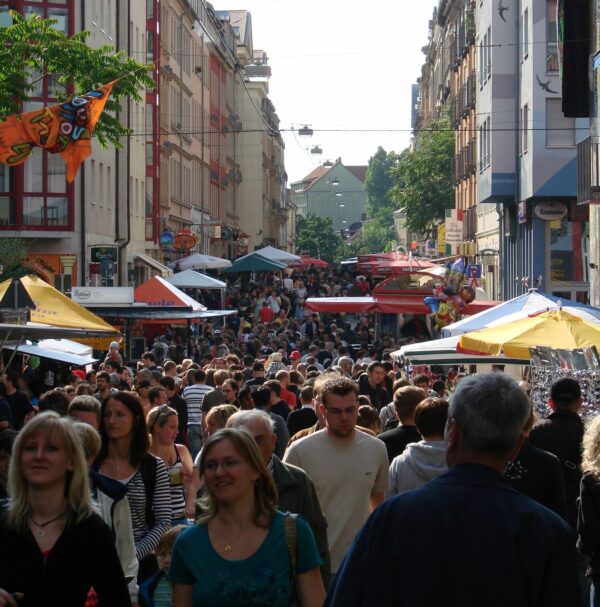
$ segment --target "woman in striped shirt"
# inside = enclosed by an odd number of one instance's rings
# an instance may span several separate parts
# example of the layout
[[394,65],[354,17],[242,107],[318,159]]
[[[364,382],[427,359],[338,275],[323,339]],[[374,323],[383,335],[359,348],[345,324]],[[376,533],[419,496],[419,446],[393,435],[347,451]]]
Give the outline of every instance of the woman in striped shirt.
[[174,442],[179,430],[179,423],[177,411],[166,404],[152,409],[147,416],[147,425],[151,440],[150,452],[155,456],[161,459],[165,465],[169,476],[169,482],[171,495],[172,521],[173,526],[181,524],[187,525],[187,518],[184,513],[185,509],[185,493],[191,480],[193,463],[191,456],[186,446]]
[[141,582],[157,571],[158,567],[154,552],[161,538],[171,526],[171,498],[168,473],[163,461],[149,453],[149,439],[141,402],[136,395],[128,392],[116,392],[108,396],[102,404],[100,426],[99,430],[102,438],[102,447],[96,463],[97,469],[107,477],[115,479],[127,486],[137,558],[139,562],[138,582]]

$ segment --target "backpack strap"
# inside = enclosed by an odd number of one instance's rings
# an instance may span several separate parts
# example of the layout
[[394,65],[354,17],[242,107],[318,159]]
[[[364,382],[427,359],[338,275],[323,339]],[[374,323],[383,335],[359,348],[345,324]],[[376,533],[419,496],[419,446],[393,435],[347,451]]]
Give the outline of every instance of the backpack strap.
[[146,522],[149,527],[154,527],[153,498],[156,477],[157,459],[152,455],[148,453],[141,459],[140,470],[144,486],[146,497],[146,509],[145,507]]
[[297,540],[297,522],[296,524],[297,514],[286,512],[284,515],[284,530],[287,548],[290,560],[292,578],[295,582],[296,574],[296,562]]

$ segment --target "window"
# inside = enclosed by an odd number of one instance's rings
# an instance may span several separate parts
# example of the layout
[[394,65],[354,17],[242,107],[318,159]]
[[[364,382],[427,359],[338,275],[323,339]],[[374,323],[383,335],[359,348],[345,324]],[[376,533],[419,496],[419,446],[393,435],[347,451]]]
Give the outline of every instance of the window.
[[528,7],[523,12],[521,24],[522,28],[522,59],[524,60],[527,58],[529,49],[529,24]]
[[522,153],[527,153],[528,149],[528,119],[529,109],[527,104],[525,104],[522,109],[521,140],[522,141],[521,148]]
[[486,57],[486,77],[488,80],[491,76],[492,70],[492,37],[491,28],[488,28],[487,34]]
[[561,102],[561,98],[546,98],[546,147],[571,147],[575,145],[575,119],[565,117],[562,111]]
[[546,20],[547,24],[546,51],[546,72],[557,72],[559,68],[557,37],[557,0],[547,0],[547,16]]

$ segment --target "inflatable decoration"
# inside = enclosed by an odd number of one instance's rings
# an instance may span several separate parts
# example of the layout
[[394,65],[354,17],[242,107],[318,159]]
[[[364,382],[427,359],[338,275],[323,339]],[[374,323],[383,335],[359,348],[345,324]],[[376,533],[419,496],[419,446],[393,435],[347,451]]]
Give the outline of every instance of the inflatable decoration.
[[444,278],[444,283],[436,285],[434,292],[432,297],[426,297],[423,301],[431,311],[434,324],[436,329],[439,330],[448,325],[461,319],[463,308],[475,299],[475,293],[474,289],[466,284],[466,267],[462,258],[458,258],[455,262],[448,266]]

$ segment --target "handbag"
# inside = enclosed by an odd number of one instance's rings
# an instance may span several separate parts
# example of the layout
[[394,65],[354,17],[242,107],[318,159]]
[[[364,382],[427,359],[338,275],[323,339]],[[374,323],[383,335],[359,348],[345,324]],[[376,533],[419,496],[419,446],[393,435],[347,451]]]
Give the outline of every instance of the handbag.
[[295,607],[299,605],[297,593],[296,574],[296,561],[297,539],[297,514],[286,512],[284,515],[284,531],[290,564],[292,591],[290,601],[289,603],[290,607]]

